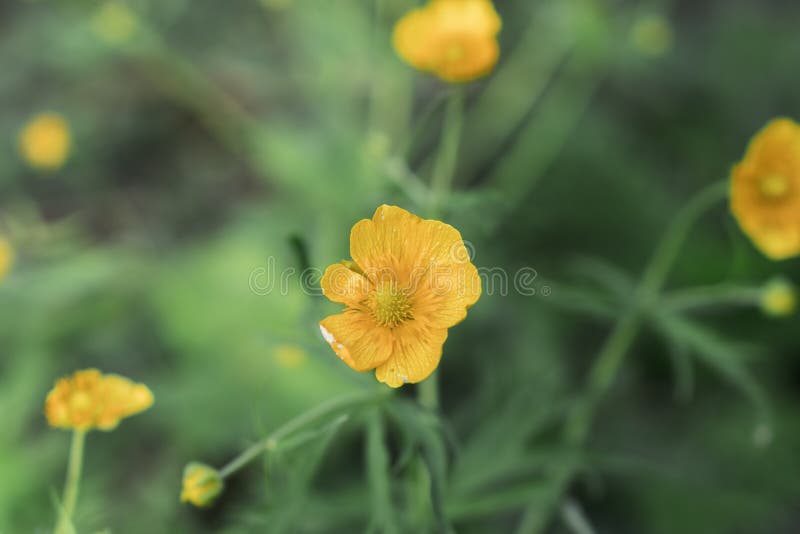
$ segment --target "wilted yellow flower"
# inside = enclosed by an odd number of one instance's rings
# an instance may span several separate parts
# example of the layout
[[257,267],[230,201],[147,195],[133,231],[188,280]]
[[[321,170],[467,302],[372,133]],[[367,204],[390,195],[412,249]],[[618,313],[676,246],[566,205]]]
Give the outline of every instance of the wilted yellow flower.
[[393,40],[394,48],[403,60],[420,70],[432,73],[447,82],[466,82],[485,75],[493,69],[499,57],[499,47],[497,36],[501,28],[501,20],[490,0],[433,0],[425,6],[412,10],[399,20],[394,29]]
[[0,282],[4,279],[11,269],[14,259],[14,254],[13,249],[9,241],[0,235]]
[[138,20],[136,16],[127,5],[122,2],[115,0],[111,0],[106,2],[97,10],[92,18],[92,27],[96,35],[105,41],[111,44],[118,44],[123,43],[131,38],[136,31],[138,24]]
[[781,260],[800,254],[800,125],[789,119],[780,118],[772,121],[752,139],[743,160],[733,168],[731,179],[731,210],[743,230],[761,251],[773,260]]
[[767,314],[774,317],[783,317],[791,315],[797,310],[797,296],[795,288],[791,283],[784,279],[779,278],[768,282],[762,291],[761,298],[761,308]]
[[60,114],[47,112],[39,114],[32,118],[21,131],[19,137],[19,149],[22,156],[32,167],[42,170],[56,170],[64,164],[70,152],[71,136],[67,122]]
[[274,353],[275,358],[279,365],[286,368],[292,369],[300,367],[305,363],[307,356],[303,349],[294,345],[282,345],[275,348]]
[[193,462],[185,466],[183,477],[183,487],[180,498],[181,502],[189,502],[195,506],[202,507],[210,505],[222,491],[224,487],[222,478],[217,470],[204,464]]
[[323,292],[331,301],[347,305],[343,313],[325,318],[320,324],[322,335],[336,353],[348,366],[358,371],[376,370],[376,378],[392,387],[419,382],[428,377],[438,366],[448,329],[464,319],[468,308],[477,301],[481,293],[481,280],[458,231],[450,225],[434,220],[424,220],[398,207],[383,205],[377,209],[372,219],[361,220],[352,229],[350,236],[350,251],[353,261],[346,261],[329,266],[321,281]]
[[153,395],[145,385],[135,383],[124,377],[112,374],[104,375],[94,368],[76,372],[73,376],[59,379],[46,398],[45,411],[49,424],[55,427],[88,431],[92,429],[110,430],[116,427],[122,419],[139,413],[149,408],[153,403]]
[[639,52],[647,56],[656,57],[662,56],[668,52],[671,48],[673,43],[673,35],[672,28],[668,20],[663,16],[655,14],[651,14],[640,18],[635,22],[631,29],[631,40],[633,44]]

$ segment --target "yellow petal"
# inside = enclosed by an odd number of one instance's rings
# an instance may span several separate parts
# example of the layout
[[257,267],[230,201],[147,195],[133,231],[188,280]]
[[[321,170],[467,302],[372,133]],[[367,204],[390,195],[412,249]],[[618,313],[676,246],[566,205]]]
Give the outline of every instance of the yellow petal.
[[394,206],[382,205],[376,211],[372,219],[365,219],[358,222],[351,231],[350,244],[351,257],[362,269],[367,277],[374,282],[383,278],[387,272],[393,274],[402,285],[407,284],[426,274],[433,267],[439,267],[468,259],[468,255],[460,233],[450,225],[434,220],[425,220],[401,208]]
[[330,301],[356,306],[367,297],[370,285],[368,280],[363,276],[342,263],[332,265],[327,268],[320,282],[323,293]]
[[417,383],[428,377],[437,367],[441,358],[443,345],[447,337],[447,328],[428,328],[417,322],[412,321],[404,324],[397,329],[394,348],[390,358],[376,369],[376,378],[383,383],[395,388],[407,383]]
[[467,311],[479,298],[481,294],[481,280],[477,269],[467,260],[464,264],[451,264],[442,266],[429,273],[430,284],[419,284],[412,301],[412,307],[415,316],[431,327],[446,328],[452,327],[466,318]]
[[366,371],[374,368],[387,360],[391,354],[393,339],[390,329],[379,326],[371,316],[365,311],[348,308],[343,313],[327,317],[320,324],[320,329],[323,336],[337,355],[351,368],[358,371]]

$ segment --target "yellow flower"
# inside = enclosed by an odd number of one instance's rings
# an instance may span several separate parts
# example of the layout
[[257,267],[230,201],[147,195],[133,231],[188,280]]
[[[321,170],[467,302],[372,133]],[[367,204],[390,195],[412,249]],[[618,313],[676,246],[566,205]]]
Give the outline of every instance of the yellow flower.
[[54,113],[42,113],[37,115],[27,123],[20,133],[19,138],[19,149],[22,156],[32,167],[42,170],[49,171],[58,169],[64,164],[70,152],[71,136],[67,122],[61,115]]
[[322,335],[339,357],[355,371],[375,370],[377,379],[393,387],[419,382],[428,377],[438,366],[448,329],[464,319],[468,310],[481,295],[481,280],[458,231],[450,225],[434,220],[424,220],[398,207],[383,205],[377,209],[372,219],[361,220],[352,228],[350,236],[350,251],[353,261],[344,261],[328,267],[321,281],[323,292],[329,300],[346,305],[343,313],[325,318],[320,324]]
[[501,20],[490,0],[433,0],[425,6],[412,10],[399,20],[394,29],[393,40],[394,48],[402,59],[417,69],[431,73],[448,82],[465,82],[487,75],[496,64],[499,56],[499,45],[497,39],[501,26]]
[[204,464],[194,462],[187,465],[184,470],[183,479],[183,486],[180,498],[181,502],[189,502],[195,506],[202,507],[210,505],[222,491],[224,486],[221,476],[217,470]]
[[673,40],[673,35],[672,28],[668,20],[660,15],[652,14],[643,17],[637,20],[631,29],[631,40],[636,49],[642,54],[653,57],[659,57],[664,55],[672,48]]
[[274,353],[275,358],[279,365],[288,369],[294,369],[303,365],[307,359],[307,355],[303,349],[294,345],[282,345],[275,348]]
[[731,210],[742,229],[765,255],[774,260],[784,259],[800,254],[800,125],[789,119],[780,118],[772,121],[752,139],[743,160],[733,167],[731,181]]
[[130,39],[137,30],[138,20],[136,16],[124,3],[115,0],[111,0],[106,2],[97,10],[92,18],[92,28],[96,35],[101,39],[110,44],[120,44],[125,42]]
[[0,282],[4,279],[11,269],[14,259],[14,251],[9,241],[0,235]]
[[793,285],[782,278],[778,278],[767,283],[762,292],[761,299],[761,309],[768,315],[775,317],[784,317],[794,314],[797,308],[797,298],[796,291]]
[[124,377],[112,374],[103,375],[97,369],[89,369],[76,372],[73,376],[59,379],[46,398],[45,411],[49,424],[55,427],[88,431],[92,429],[110,430],[116,427],[122,419],[139,413],[149,408],[153,403],[153,395],[145,385],[135,383]]

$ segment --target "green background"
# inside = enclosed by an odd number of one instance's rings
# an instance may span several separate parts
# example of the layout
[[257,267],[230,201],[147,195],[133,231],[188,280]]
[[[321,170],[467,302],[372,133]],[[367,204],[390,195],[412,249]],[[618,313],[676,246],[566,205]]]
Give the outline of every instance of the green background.
[[[69,442],[67,433],[46,426],[43,401],[56,378],[90,365],[144,382],[154,390],[156,404],[111,432],[88,435],[83,483],[75,520],[78,532],[149,533],[174,532],[429,532],[448,522],[458,533],[527,532],[534,515],[552,518],[547,531],[559,533],[791,533],[800,530],[800,372],[796,316],[770,320],[754,306],[715,306],[681,314],[681,325],[666,329],[648,320],[601,405],[563,506],[548,505],[555,470],[575,460],[559,441],[559,428],[615,318],[630,304],[635,284],[669,222],[697,191],[726,177],[752,135],[774,116],[800,117],[799,6],[791,1],[724,0],[641,2],[586,0],[499,0],[501,60],[493,75],[466,86],[467,108],[454,188],[441,213],[474,246],[476,266],[513,273],[533,267],[535,296],[488,290],[463,323],[450,330],[439,375],[443,409],[438,421],[416,406],[414,386],[404,387],[380,412],[364,407],[338,427],[323,426],[304,443],[235,474],[215,506],[202,511],[178,502],[183,465],[194,460],[219,466],[296,414],[337,395],[379,387],[371,374],[356,374],[339,361],[319,335],[316,323],[339,307],[303,291],[298,275],[267,295],[251,291],[249,281],[259,268],[321,268],[348,256],[349,228],[384,202],[424,215],[425,186],[430,176],[450,87],[399,62],[391,48],[391,27],[415,2],[399,0],[132,1],[126,4],[139,18],[136,34],[122,44],[107,43],[95,32],[96,2],[5,0],[0,6],[0,228],[18,251],[14,271],[0,286],[0,533],[46,532],[54,524]],[[695,225],[666,286],[670,290],[720,284],[757,288],[776,275],[797,279],[797,261],[769,262],[751,245],[721,202]],[[48,175],[29,169],[16,151],[16,134],[31,116],[47,109],[64,114],[73,129],[73,152],[64,168]],[[673,31],[672,47],[655,57],[632,42],[631,27],[652,14],[667,18]],[[307,354],[296,367],[283,364],[275,349],[288,345]],[[430,502],[428,466],[441,490],[441,509]]]

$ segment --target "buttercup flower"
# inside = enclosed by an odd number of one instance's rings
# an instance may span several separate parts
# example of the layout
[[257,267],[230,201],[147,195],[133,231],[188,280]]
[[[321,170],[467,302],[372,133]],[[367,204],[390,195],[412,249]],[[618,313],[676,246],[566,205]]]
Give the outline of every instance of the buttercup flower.
[[321,281],[323,292],[330,300],[347,306],[343,313],[325,318],[320,324],[322,335],[339,357],[355,371],[375,370],[377,379],[393,387],[419,382],[428,377],[438,366],[448,329],[464,319],[468,309],[477,301],[481,293],[480,278],[458,231],[450,225],[434,220],[424,220],[398,207],[382,205],[376,211],[372,219],[361,220],[352,228],[350,236],[350,251],[353,261],[344,261],[328,267]]
[[153,403],[153,395],[145,385],[135,383],[124,377],[112,374],[103,375],[97,369],[89,369],[76,372],[73,376],[59,379],[46,398],[45,411],[50,426],[87,431],[93,429],[110,430],[116,427],[122,419],[139,413],[149,408]]
[[10,243],[8,240],[0,236],[0,281],[2,281],[10,271],[13,264],[14,257],[14,253]]
[[60,168],[66,160],[70,152],[71,136],[67,122],[61,115],[54,113],[41,113],[33,118],[21,131],[19,137],[19,150],[24,159],[33,167],[41,170],[50,171]]
[[188,502],[196,506],[201,507],[210,505],[223,490],[224,484],[218,470],[204,464],[194,462],[187,465],[184,470],[183,479],[183,487],[180,498],[181,502]]
[[501,28],[501,20],[490,0],[433,0],[428,4],[409,12],[396,24],[393,36],[394,48],[402,59],[417,69],[431,73],[448,82],[465,82],[487,75],[496,64],[499,56],[499,47],[497,36]]
[[137,30],[138,24],[137,16],[123,3],[116,0],[109,0],[100,7],[95,13],[92,18],[92,27],[96,35],[101,39],[110,44],[120,44],[129,40]]
[[794,286],[789,282],[781,278],[777,278],[766,284],[762,291],[761,298],[761,309],[768,315],[775,317],[784,317],[794,314],[797,308],[797,295]]
[[632,27],[630,36],[633,44],[638,51],[643,54],[652,57],[659,57],[664,55],[671,49],[673,42],[673,33],[672,28],[668,20],[661,15],[651,14],[643,17],[637,20]]
[[800,125],[790,119],[780,118],[772,121],[752,139],[743,160],[733,168],[731,180],[731,210],[742,229],[765,255],[774,260],[784,259],[800,254]]

